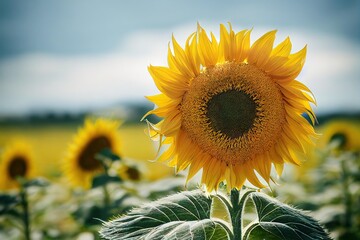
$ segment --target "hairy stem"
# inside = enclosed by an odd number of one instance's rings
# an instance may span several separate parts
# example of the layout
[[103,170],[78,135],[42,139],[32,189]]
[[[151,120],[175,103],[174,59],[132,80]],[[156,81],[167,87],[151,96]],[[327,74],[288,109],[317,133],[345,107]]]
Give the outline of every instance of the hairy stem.
[[230,194],[230,198],[231,206],[227,205],[229,209],[233,231],[233,235],[235,240],[238,240],[242,239],[242,214],[244,210],[247,197],[252,193],[256,191],[252,190],[246,190],[240,197],[240,191],[236,189],[232,189]]
[[24,232],[25,238],[26,240],[30,240],[31,238],[30,233],[30,229],[29,212],[27,196],[26,188],[22,187],[21,188],[20,193],[21,201],[21,205],[23,209],[23,213],[22,218],[24,226]]
[[231,220],[233,229],[234,239],[238,239],[240,240],[242,236],[242,224],[241,219],[242,207],[240,204],[240,191],[236,189],[232,189],[230,195],[231,205],[232,203],[232,209],[230,209]]
[[341,161],[342,173],[342,184],[344,201],[345,207],[344,226],[345,228],[350,229],[352,226],[352,202],[351,195],[349,191],[349,175],[348,171],[345,160]]

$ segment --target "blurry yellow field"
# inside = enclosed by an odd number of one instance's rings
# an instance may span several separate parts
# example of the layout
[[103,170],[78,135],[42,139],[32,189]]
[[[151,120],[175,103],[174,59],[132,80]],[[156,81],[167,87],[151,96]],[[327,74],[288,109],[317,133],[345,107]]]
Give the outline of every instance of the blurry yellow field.
[[[40,126],[22,125],[0,126],[0,150],[5,146],[7,142],[18,139],[24,140],[30,143],[33,148],[37,173],[43,176],[50,177],[55,177],[61,175],[61,163],[66,153],[67,148],[73,137],[80,125],[72,124],[46,124]],[[150,162],[147,160],[153,160],[156,154],[156,150],[153,142],[145,135],[144,130],[147,125],[139,124],[125,124],[120,127],[119,131],[122,141],[121,146],[123,157],[139,160],[144,163],[148,169],[146,176],[149,179],[154,179],[168,175],[172,173],[172,169],[165,166],[163,164]]]

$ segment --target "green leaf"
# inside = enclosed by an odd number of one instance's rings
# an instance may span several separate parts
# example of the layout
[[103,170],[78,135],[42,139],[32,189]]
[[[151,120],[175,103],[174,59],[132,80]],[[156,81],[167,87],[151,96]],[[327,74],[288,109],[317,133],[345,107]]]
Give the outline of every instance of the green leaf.
[[16,205],[20,203],[20,198],[16,195],[4,194],[0,194],[0,215],[7,214],[12,214]]
[[103,223],[101,219],[109,219],[110,215],[109,214],[111,209],[91,203],[87,203],[82,205],[72,213],[73,216],[77,221],[83,225],[88,227],[93,226],[99,226]]
[[190,239],[228,239],[228,231],[224,223],[210,219],[210,211],[212,199],[200,191],[186,191],[170,196],[145,205],[139,208],[134,209],[127,215],[111,221],[104,225],[100,232],[101,236],[107,239],[124,239],[128,240],[143,239],[181,239],[185,240]]
[[[230,213],[227,206],[226,207],[226,203],[220,198],[222,196],[218,196],[221,194],[217,194],[213,196],[211,208],[211,218],[216,218],[221,219],[227,222],[231,222],[231,218]],[[227,197],[222,197],[225,198]]]
[[157,240],[170,239],[196,239],[219,240],[229,240],[228,235],[224,227],[217,222],[209,219],[206,219],[198,221],[175,221],[164,224],[150,232],[150,233],[146,235],[147,239]]
[[102,158],[108,159],[112,161],[122,160],[121,159],[121,157],[112,152],[111,149],[107,148],[105,148],[98,153],[100,159],[104,159]]
[[243,238],[253,240],[257,239],[282,240],[310,240],[331,239],[328,235],[316,220],[309,216],[302,211],[293,208],[276,200],[271,198],[264,194],[260,193],[252,193],[250,196],[255,206],[256,212],[258,217],[258,221],[254,222],[247,227]]
[[127,193],[123,194],[124,195],[117,197],[119,198],[114,199],[112,204],[117,207],[122,206],[124,201],[125,200],[131,196],[130,194]]
[[25,188],[30,187],[36,186],[37,187],[44,187],[49,185],[49,182],[43,178],[37,178],[33,179],[26,181],[23,185]]
[[115,176],[110,176],[105,174],[101,174],[94,177],[92,183],[92,188],[94,188],[105,185],[106,184],[112,182],[121,182],[121,179],[119,177]]

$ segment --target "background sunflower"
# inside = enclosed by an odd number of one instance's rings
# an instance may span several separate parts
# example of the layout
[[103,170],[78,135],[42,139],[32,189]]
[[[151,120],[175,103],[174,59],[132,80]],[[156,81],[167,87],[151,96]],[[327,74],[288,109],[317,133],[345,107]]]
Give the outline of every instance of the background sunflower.
[[334,119],[323,125],[320,130],[321,136],[319,140],[319,148],[325,148],[332,145],[338,149],[348,151],[360,151],[360,132],[359,125],[358,121],[343,119]]
[[6,146],[1,156],[0,161],[0,189],[4,190],[8,189],[19,188],[19,183],[16,177],[20,177],[28,179],[34,176],[34,170],[35,166],[33,164],[34,160],[32,150],[29,144],[23,141],[16,141]]
[[103,119],[91,120],[87,119],[83,127],[79,129],[68,149],[68,152],[63,164],[63,170],[66,177],[72,186],[79,186],[85,188],[89,188],[91,185],[92,178],[97,174],[103,171],[103,168],[99,160],[96,159],[96,155],[103,149],[110,149],[115,154],[120,155],[120,139],[118,135],[117,130],[120,124],[118,121]]
[[121,163],[118,169],[118,174],[122,180],[137,181],[141,180],[142,176],[143,177],[141,172],[139,168],[140,167],[133,164],[132,165],[128,164]]

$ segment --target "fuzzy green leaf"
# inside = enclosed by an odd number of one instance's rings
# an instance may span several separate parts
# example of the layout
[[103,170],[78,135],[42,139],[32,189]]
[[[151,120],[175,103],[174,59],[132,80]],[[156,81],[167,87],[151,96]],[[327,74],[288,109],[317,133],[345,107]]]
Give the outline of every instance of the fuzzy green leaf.
[[218,222],[207,219],[197,221],[175,221],[164,224],[157,228],[156,228],[146,235],[146,239],[158,240],[173,239],[189,239],[223,240],[229,240],[228,235],[225,229]]
[[244,235],[244,239],[254,240],[257,239],[282,240],[292,239],[293,240],[318,240],[322,239],[326,240],[330,239],[328,235],[316,220],[306,214],[302,211],[293,208],[261,193],[252,193],[250,196],[255,206],[256,212],[258,217],[258,221],[254,222],[247,227]]
[[224,224],[210,219],[211,199],[200,191],[186,191],[156,201],[135,209],[125,216],[119,218],[106,223],[100,231],[101,236],[107,239],[124,239],[128,240],[143,239],[160,239],[164,240],[171,239],[214,239],[228,239],[228,234]]

